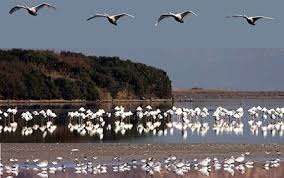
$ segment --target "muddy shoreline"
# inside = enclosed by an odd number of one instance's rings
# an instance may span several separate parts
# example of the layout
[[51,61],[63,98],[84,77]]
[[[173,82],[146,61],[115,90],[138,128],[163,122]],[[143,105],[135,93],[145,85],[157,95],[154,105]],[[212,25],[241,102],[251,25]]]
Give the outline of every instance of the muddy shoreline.
[[[280,144],[112,144],[114,143],[108,144],[103,143],[99,144],[89,143],[59,143],[61,144],[53,143],[49,144],[41,143],[26,143],[22,144],[16,143],[1,143],[1,155],[3,163],[7,163],[10,158],[16,158],[20,161],[24,161],[28,159],[54,160],[58,156],[71,160],[71,159],[89,157],[97,157],[98,161],[106,161],[111,160],[115,157],[119,157],[123,160],[139,159],[147,157],[152,157],[157,159],[161,159],[171,155],[186,158],[203,158],[207,156],[219,156],[238,155],[245,152],[250,152],[254,154],[263,153],[267,151],[271,152],[271,155],[276,154],[280,152],[284,153],[284,145]],[[75,152],[71,150],[77,149]]]

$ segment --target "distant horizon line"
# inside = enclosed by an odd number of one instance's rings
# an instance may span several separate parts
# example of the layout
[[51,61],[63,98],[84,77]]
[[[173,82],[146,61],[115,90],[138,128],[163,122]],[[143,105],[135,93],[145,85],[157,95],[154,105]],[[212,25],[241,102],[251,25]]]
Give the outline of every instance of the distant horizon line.
[[284,92],[284,88],[283,90],[275,89],[244,89],[228,88],[210,88],[194,87],[182,88],[176,87],[172,87],[172,91],[174,92],[189,91],[197,91],[214,92],[245,92]]

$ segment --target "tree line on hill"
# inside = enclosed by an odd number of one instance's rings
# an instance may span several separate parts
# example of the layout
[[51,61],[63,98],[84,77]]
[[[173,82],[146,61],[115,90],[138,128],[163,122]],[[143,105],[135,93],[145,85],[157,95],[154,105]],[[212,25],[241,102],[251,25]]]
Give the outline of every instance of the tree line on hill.
[[52,51],[36,50],[10,49],[12,50],[0,50],[0,99],[5,100],[9,99],[18,100],[24,100],[28,99],[37,100],[41,100],[45,99],[50,100],[54,99],[75,100],[73,99],[84,100],[123,99],[129,99],[170,98],[172,89],[170,80],[165,71],[139,63],[135,63],[129,60],[122,60],[118,57],[107,57],[87,56],[80,53],[65,51],[58,53]]

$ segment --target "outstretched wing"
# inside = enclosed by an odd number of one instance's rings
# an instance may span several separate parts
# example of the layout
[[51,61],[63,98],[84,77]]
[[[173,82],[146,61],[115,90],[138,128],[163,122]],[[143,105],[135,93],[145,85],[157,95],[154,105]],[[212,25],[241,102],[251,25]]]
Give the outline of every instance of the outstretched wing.
[[45,3],[44,3],[42,4],[41,4],[35,7],[36,11],[37,11],[45,7],[49,8],[56,9],[55,7],[49,4]]
[[11,14],[20,9],[26,9],[26,7],[24,6],[18,5],[14,7],[8,12]]
[[250,17],[252,18],[254,22],[260,19],[266,19],[273,20],[274,18],[263,16],[252,16],[254,17]]
[[235,14],[237,15],[230,16],[226,16],[226,18],[239,17],[243,17],[243,15],[241,15]]
[[173,17],[173,15],[169,14],[162,14],[159,18],[155,25],[156,27],[160,22],[161,21],[166,18],[171,17]]
[[95,15],[90,17],[86,20],[88,21],[95,18],[102,17],[108,17],[105,15],[101,14],[97,14]]
[[118,14],[113,16],[114,19],[117,20],[122,17],[125,16],[131,17],[132,18],[136,18],[134,16],[129,14],[123,13],[122,14]]
[[181,13],[180,14],[182,18],[183,18],[188,15],[192,14],[196,16],[198,15],[192,11],[186,11]]

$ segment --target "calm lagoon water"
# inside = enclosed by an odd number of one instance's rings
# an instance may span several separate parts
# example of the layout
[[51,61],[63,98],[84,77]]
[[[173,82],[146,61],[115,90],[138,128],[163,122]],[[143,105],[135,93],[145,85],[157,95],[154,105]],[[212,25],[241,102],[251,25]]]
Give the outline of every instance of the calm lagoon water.
[[[109,112],[113,110],[116,105],[107,104],[93,105],[94,104],[86,105],[17,105],[18,113],[44,109],[51,109],[59,116],[53,121],[57,126],[56,131],[52,134],[48,134],[44,139],[40,130],[28,136],[21,136],[21,129],[17,129],[15,133],[0,133],[0,139],[2,143],[9,142],[19,142],[17,143],[26,142],[48,142],[46,143],[55,142],[91,142],[98,143],[102,142],[119,143],[242,143],[249,143],[253,144],[266,143],[284,143],[284,138],[278,133],[273,136],[269,131],[265,138],[261,133],[257,135],[252,134],[249,128],[248,121],[249,118],[247,110],[255,106],[259,106],[268,108],[284,107],[284,99],[232,99],[220,100],[217,99],[213,100],[203,101],[188,103],[190,102],[164,103],[153,103],[152,106],[155,109],[159,108],[163,111],[170,109],[173,106],[179,107],[194,108],[198,107],[202,109],[204,107],[209,109],[209,114],[207,121],[209,124],[210,128],[204,136],[188,129],[187,137],[183,139],[183,131],[175,130],[172,135],[168,132],[166,135],[162,134],[159,137],[158,133],[154,136],[152,132],[139,134],[135,126],[137,125],[137,121],[133,120],[129,120],[134,125],[132,129],[126,132],[125,135],[115,134],[114,131],[104,131],[104,137],[102,141],[96,136],[82,136],[77,133],[71,133],[67,126],[69,122],[68,115],[67,117],[68,112],[77,110],[81,107],[95,111],[99,109],[104,109]],[[244,110],[244,116],[242,120],[244,125],[243,135],[237,135],[233,133],[229,134],[222,134],[216,135],[215,131],[212,130],[213,121],[212,114],[219,105],[229,110],[237,109],[241,106]],[[134,111],[139,106],[145,107],[150,103],[118,103],[126,108],[124,109]],[[162,130],[168,130],[163,122],[159,128]],[[10,107],[16,107],[14,106],[1,106],[0,109],[4,110]],[[19,126],[24,125],[23,122],[18,121]],[[0,123],[0,124],[4,124],[3,118]],[[16,120],[20,117],[18,114]]]

